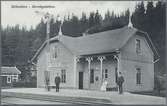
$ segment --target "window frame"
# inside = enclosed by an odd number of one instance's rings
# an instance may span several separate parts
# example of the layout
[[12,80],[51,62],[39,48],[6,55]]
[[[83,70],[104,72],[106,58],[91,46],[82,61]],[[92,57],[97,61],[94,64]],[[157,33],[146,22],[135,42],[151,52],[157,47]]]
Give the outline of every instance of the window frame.
[[56,59],[58,56],[58,49],[57,45],[55,46],[54,46],[52,50],[53,50],[52,57],[54,59]]
[[107,79],[108,77],[108,69],[105,69],[104,73],[105,72],[104,76],[105,74],[104,78]]
[[[7,76],[7,83],[11,83],[12,82],[11,79],[12,81],[11,76]],[[11,80],[8,80],[9,79]]]
[[141,39],[136,38],[135,41],[135,50],[137,54],[141,54]]
[[18,80],[18,75],[14,75],[13,77],[12,75],[12,81],[17,82]]
[[136,83],[137,85],[141,85],[142,83],[142,77],[141,68],[136,68],[136,72],[137,70],[136,75]]
[[61,72],[61,81],[62,83],[66,83],[66,69],[62,69]]
[[91,69],[90,72],[90,83],[94,83],[94,69]]

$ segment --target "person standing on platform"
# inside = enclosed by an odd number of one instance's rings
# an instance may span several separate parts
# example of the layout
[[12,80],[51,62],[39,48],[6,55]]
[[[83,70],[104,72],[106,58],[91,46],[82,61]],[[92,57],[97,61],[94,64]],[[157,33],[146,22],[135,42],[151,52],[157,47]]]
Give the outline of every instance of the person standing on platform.
[[56,90],[56,92],[59,92],[60,81],[60,77],[57,72],[57,76],[55,78]]
[[118,83],[119,90],[119,94],[122,94],[123,93],[123,89],[124,77],[123,77],[121,72],[119,72]]

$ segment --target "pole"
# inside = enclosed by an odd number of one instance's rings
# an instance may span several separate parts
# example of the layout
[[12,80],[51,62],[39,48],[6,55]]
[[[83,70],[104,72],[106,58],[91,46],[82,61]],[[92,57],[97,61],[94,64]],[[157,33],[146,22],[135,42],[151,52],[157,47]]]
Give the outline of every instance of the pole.
[[49,85],[50,77],[49,69],[50,59],[50,53],[49,40],[50,36],[49,38],[50,32],[50,20],[52,16],[51,14],[38,11],[36,11],[34,12],[40,15],[44,16],[44,17],[46,20],[46,50],[47,48],[46,53],[46,69],[44,73],[44,75],[48,77],[49,78],[45,78],[48,80],[48,84],[46,84],[48,91],[50,90],[49,86],[47,85]]
[[48,50],[46,51],[50,52],[49,45],[49,38],[50,30],[50,26],[49,17],[47,21],[47,25],[46,28],[47,26],[46,35],[47,35],[46,38],[47,44],[47,48]]
[[47,50],[46,54],[47,58],[46,56],[47,60],[46,63],[47,61],[47,68],[46,72],[47,70],[48,83],[47,88],[49,92],[50,90],[50,86],[49,88],[50,82],[50,74],[49,70],[50,58],[50,49],[49,44],[50,46],[49,40],[50,36],[49,38],[50,34],[50,16],[48,15],[45,17],[47,18],[46,29],[46,38],[47,46],[46,44]]

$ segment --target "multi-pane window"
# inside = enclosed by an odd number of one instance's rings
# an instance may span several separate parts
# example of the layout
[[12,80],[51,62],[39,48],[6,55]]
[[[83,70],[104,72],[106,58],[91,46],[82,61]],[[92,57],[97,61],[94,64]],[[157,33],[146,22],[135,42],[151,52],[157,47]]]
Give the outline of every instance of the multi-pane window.
[[53,49],[53,56],[52,54],[53,58],[57,58],[57,54],[58,50],[56,49],[59,49],[55,46]]
[[105,69],[105,78],[108,78],[108,69]]
[[108,69],[103,70],[103,74],[102,72],[103,76],[102,74],[102,79],[104,79],[108,78]]
[[11,76],[7,76],[7,83],[11,83]]
[[61,71],[61,81],[62,83],[66,83],[66,71],[67,70],[63,69]]
[[137,71],[136,76],[136,84],[141,84],[141,69],[140,68],[136,68]]
[[102,69],[102,79],[104,79],[104,69]]
[[141,53],[141,41],[138,39],[136,39],[136,53],[139,54]]
[[94,69],[91,69],[90,72],[90,83],[94,83]]

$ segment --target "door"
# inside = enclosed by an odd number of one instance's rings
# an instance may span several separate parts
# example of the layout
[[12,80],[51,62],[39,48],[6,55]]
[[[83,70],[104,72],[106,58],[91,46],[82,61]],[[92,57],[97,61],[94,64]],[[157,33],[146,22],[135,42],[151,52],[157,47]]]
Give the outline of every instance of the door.
[[79,89],[83,89],[83,72],[79,72]]
[[2,84],[3,88],[5,86],[7,86],[7,76],[3,76],[1,77],[2,79]]

